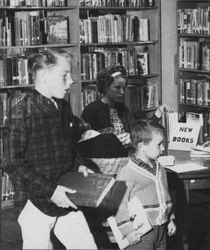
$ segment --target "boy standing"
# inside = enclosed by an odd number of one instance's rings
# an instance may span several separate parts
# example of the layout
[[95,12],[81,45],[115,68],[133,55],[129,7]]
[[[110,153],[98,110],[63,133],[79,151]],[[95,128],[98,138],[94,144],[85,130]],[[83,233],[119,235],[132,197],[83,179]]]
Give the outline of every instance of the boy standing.
[[10,131],[7,137],[8,149],[6,158],[7,162],[7,166],[6,170],[11,177],[15,190],[15,205],[21,205],[22,210],[18,218],[18,221],[21,227],[23,242],[23,249],[53,249],[50,239],[50,231],[54,229],[54,233],[64,246],[68,249],[97,249],[93,238],[83,214],[67,197],[66,192],[75,193],[76,191],[56,184],[58,178],[66,172],[73,169],[76,139],[75,138],[75,118],[73,115],[69,104],[63,99],[70,86],[73,82],[71,76],[71,71],[72,57],[65,51],[44,50],[28,56],[28,67],[33,79],[35,89],[26,94],[20,102],[12,108],[12,113],[8,119]]
[[152,230],[151,230],[140,238],[137,230],[127,235],[130,246],[126,249],[151,250],[155,249],[162,250],[166,250],[166,239],[167,231],[169,236],[175,234],[176,230],[176,227],[173,221],[174,217],[172,210],[172,206],[171,199],[169,194],[166,173],[164,169],[157,161],[157,159],[164,149],[163,142],[164,144],[164,133],[163,128],[160,124],[154,123],[151,121],[141,121],[135,125],[131,132],[131,139],[136,152],[119,174],[118,177],[121,180],[125,180],[127,185],[127,191],[116,216],[116,221],[123,216],[121,215],[128,213],[127,206],[129,201],[135,196],[137,196],[142,204],[145,212],[152,226]]

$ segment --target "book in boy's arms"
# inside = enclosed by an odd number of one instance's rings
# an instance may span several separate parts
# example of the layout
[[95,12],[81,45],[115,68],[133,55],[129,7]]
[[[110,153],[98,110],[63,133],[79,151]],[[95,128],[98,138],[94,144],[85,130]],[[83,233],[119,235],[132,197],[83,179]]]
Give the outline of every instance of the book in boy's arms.
[[107,220],[108,223],[112,231],[118,245],[120,249],[123,249],[134,243],[134,242],[130,242],[130,240],[129,235],[133,233],[133,234],[138,233],[135,242],[141,241],[141,237],[152,229],[152,227],[146,215],[143,207],[138,197],[134,196],[128,203],[127,205],[128,211],[128,216],[125,215],[127,214],[122,214],[126,216],[125,217],[121,218],[114,216],[110,216]]
[[50,44],[65,43],[63,44],[69,43],[69,20],[68,16],[60,15],[52,15],[47,17],[47,40],[48,44]]
[[[59,178],[58,185],[62,185],[71,189],[75,189],[77,192],[72,194],[66,193],[69,199],[74,203],[79,206],[90,207],[98,207],[102,202],[104,206],[108,205],[113,206],[113,203],[115,203],[115,199],[118,195],[120,196],[124,195],[125,191],[125,181],[116,181],[114,177],[101,174],[92,173],[85,177],[82,173],[75,172],[71,171],[73,172],[68,172]],[[123,188],[119,194],[119,187],[124,187]]]

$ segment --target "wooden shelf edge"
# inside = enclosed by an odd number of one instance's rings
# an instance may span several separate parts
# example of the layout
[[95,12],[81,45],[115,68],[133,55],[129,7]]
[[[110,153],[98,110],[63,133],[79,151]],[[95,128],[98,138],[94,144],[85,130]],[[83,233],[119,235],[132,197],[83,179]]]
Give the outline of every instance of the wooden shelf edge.
[[0,87],[0,92],[4,91],[13,90],[25,89],[29,89],[34,88],[34,84],[29,84],[27,85],[16,85],[6,86]]
[[11,49],[28,49],[32,48],[30,49],[43,48],[56,48],[63,47],[61,48],[66,47],[77,47],[79,43],[78,44],[76,43],[71,43],[67,44],[48,44],[36,45],[32,45],[16,46],[0,46],[0,50]]
[[[130,75],[129,74],[128,79],[132,80],[135,79],[154,78],[161,76],[158,74],[149,74],[147,75]],[[86,84],[94,84],[96,83],[96,79],[88,79],[90,80],[86,79],[88,80],[81,80],[81,84],[85,85]]]
[[78,8],[78,6],[74,5],[72,6],[47,6],[43,7],[39,6],[3,6],[5,7],[1,6],[0,5],[0,10],[11,10],[18,11],[39,10],[50,10],[48,11],[53,10],[69,10]]
[[177,69],[181,72],[190,72],[200,74],[210,74],[210,71],[200,70],[191,69],[183,68],[182,68]]
[[193,104],[179,103],[178,105],[182,106],[183,107],[190,108],[199,109],[210,110],[210,106],[205,106]]
[[115,6],[116,7],[110,6],[79,6],[79,10],[129,10],[127,11],[132,10],[138,11],[141,10],[147,10],[158,9],[158,7],[157,6],[145,7],[131,7],[133,6],[129,7],[125,7]]
[[146,45],[158,43],[158,40],[150,40],[148,41],[143,41],[131,42],[133,41],[129,42],[118,42],[102,43],[80,43],[80,47],[84,47],[95,46],[99,47],[104,46],[129,46],[129,45],[131,46]]
[[204,38],[210,38],[210,34],[199,34],[185,33],[180,33],[177,35],[181,38],[182,37],[189,37]]

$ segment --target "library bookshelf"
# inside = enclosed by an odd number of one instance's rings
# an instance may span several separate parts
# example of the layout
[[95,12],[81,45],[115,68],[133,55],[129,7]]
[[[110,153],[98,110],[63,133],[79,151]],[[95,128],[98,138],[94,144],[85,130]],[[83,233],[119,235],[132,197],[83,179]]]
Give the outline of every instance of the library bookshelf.
[[152,111],[158,106],[161,101],[161,67],[160,58],[161,54],[160,35],[160,1],[156,0],[136,1],[87,1],[81,0],[79,9],[80,13],[80,44],[81,70],[82,108],[84,108],[87,104],[100,97],[96,85],[96,75],[101,69],[115,65],[121,65],[125,67],[128,78],[128,83],[125,97],[126,103],[130,110],[135,112]]
[[188,120],[188,117],[200,119],[202,127],[198,143],[201,143],[210,139],[210,117],[209,113],[210,109],[210,19],[209,21],[210,10],[209,1],[181,0],[177,2],[177,29],[178,51],[178,60],[177,64],[178,72],[178,100],[180,117],[185,120]]
[[[122,65],[127,69],[128,83],[126,90],[126,105],[134,112],[146,112],[149,116],[162,101],[161,66],[161,27],[160,22],[161,0],[146,0],[142,1],[126,0],[107,1],[101,0],[90,1],[82,0],[54,0],[48,1],[44,0],[36,1],[31,0],[25,1],[23,7],[23,1],[10,1],[10,5],[5,6],[4,1],[0,0],[0,27],[3,31],[0,40],[0,49],[1,53],[0,64],[0,118],[1,134],[0,138],[1,148],[0,157],[2,163],[4,159],[4,151],[3,134],[6,129],[6,118],[11,105],[18,102],[24,92],[29,91],[34,86],[27,71],[27,55],[34,51],[47,48],[61,48],[73,53],[74,61],[72,73],[74,82],[67,97],[70,101],[74,113],[79,116],[83,108],[90,102],[100,97],[96,87],[96,74],[104,67],[115,65]],[[2,172],[1,177],[2,190],[8,189],[1,194],[1,209],[11,207],[12,203],[13,190],[6,172]],[[62,33],[58,28],[61,21]]]

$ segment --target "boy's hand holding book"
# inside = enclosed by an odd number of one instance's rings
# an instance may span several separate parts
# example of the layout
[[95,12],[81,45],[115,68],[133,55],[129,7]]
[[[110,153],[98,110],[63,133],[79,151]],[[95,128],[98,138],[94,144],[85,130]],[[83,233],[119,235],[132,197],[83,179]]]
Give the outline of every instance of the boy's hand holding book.
[[129,245],[131,245],[135,244],[139,242],[141,238],[139,232],[138,234],[138,230],[131,232],[126,236],[126,237],[129,243]]
[[136,244],[140,241],[142,236],[152,229],[152,227],[146,215],[143,207],[138,197],[134,196],[127,204],[128,214],[124,213],[122,213],[121,218],[112,216],[108,218],[108,222],[110,226],[120,249],[123,249],[130,245]]
[[59,207],[61,207],[66,208],[71,207],[75,209],[77,209],[77,206],[70,200],[69,199],[66,194],[67,193],[73,194],[76,193],[76,190],[71,189],[60,185],[57,185],[56,189],[55,189],[53,194],[50,199],[54,203]]
[[77,206],[88,207],[97,207],[101,206],[107,210],[113,210],[117,209],[123,197],[126,190],[126,186],[124,181],[118,181],[112,176],[94,173],[89,174],[88,169],[84,169],[82,168],[80,173],[72,171],[66,173],[58,179],[57,184],[68,190],[74,189],[78,192],[73,193],[67,191],[67,194],[66,194],[70,201],[73,201]]
[[176,226],[173,220],[171,220],[168,224],[167,226],[168,230],[168,236],[171,236],[175,234],[176,232]]

